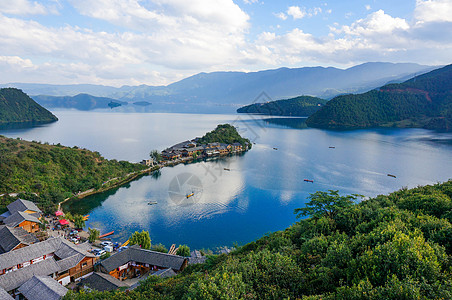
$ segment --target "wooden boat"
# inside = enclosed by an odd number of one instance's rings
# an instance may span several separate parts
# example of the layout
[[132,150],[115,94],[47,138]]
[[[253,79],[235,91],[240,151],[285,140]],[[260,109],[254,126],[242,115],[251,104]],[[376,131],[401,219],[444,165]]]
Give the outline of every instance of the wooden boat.
[[314,181],[313,180],[305,179],[303,180],[306,182],[314,183]]
[[152,201],[148,202],[148,205],[153,205],[157,204],[157,201]]
[[187,198],[189,198],[195,195],[194,194],[193,191],[191,194],[187,194],[186,197]]
[[391,177],[396,178],[396,175],[391,174],[387,174],[387,176]]
[[273,148],[274,150],[278,150],[278,148],[274,147]]
[[114,231],[110,231],[112,232],[109,232],[105,234],[99,236],[99,238],[103,238],[110,235],[114,233]]
[[228,168],[224,168],[224,170],[229,171],[231,170]]
[[331,146],[328,148],[332,149],[335,149],[335,146]]

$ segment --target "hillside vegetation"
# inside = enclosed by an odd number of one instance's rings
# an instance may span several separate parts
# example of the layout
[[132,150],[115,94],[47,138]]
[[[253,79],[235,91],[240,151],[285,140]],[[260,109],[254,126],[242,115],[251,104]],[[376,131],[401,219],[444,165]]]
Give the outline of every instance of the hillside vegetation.
[[358,195],[342,196],[335,191],[317,192],[311,195],[306,207],[295,210],[299,217],[310,215],[309,219],[301,219],[286,230],[269,234],[255,241],[238,248],[229,255],[210,256],[206,264],[190,266],[180,275],[172,278],[161,279],[150,276],[136,289],[128,292],[96,292],[80,294],[69,292],[64,299],[304,299],[308,300],[351,299],[452,299],[452,180],[441,184],[397,191],[386,196],[382,195],[357,203]]
[[251,143],[249,139],[244,138],[240,136],[235,127],[229,124],[220,124],[213,130],[207,133],[201,138],[196,142],[199,144],[217,143],[231,144],[235,143],[239,143],[243,146],[247,145],[251,148]]
[[416,77],[400,84],[390,84],[363,94],[337,96],[306,120],[308,126],[322,128],[354,128],[377,127],[416,127],[449,131],[452,130],[452,64]]
[[59,120],[53,114],[40,105],[19,89],[11,88],[2,88],[0,91],[0,125],[11,123],[23,123],[27,122],[34,123],[42,123],[53,122]]
[[[147,168],[139,164],[133,164],[125,161],[109,160],[105,159],[97,152],[92,152],[86,149],[70,148],[59,145],[51,145],[8,138],[0,136],[0,194],[11,193],[28,193],[27,198],[36,202],[44,211],[51,211],[55,208],[55,204],[72,195],[81,191],[100,188],[104,182],[110,179],[123,176],[131,172]],[[3,196],[0,203],[0,210],[5,210],[5,206],[14,200]]]
[[238,113],[254,113],[277,116],[304,116],[306,117],[311,115],[320,109],[327,101],[316,97],[305,96],[301,96],[295,98],[273,101],[265,103],[257,103],[245,106],[238,109],[237,110]]

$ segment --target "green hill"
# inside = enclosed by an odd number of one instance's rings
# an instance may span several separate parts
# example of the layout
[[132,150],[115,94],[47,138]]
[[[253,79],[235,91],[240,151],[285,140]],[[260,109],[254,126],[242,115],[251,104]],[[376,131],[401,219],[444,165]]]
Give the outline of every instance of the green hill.
[[373,90],[363,94],[338,96],[331,100],[321,109],[307,119],[307,125],[311,127],[326,128],[355,128],[378,127],[414,127],[443,130],[448,131],[452,130],[452,64],[411,79],[403,83],[386,85],[377,90]]
[[[103,183],[110,179],[124,176],[134,171],[138,171],[147,168],[139,164],[134,164],[124,161],[106,160],[97,152],[92,152],[86,149],[70,148],[59,145],[51,145],[8,138],[0,136],[0,194],[24,192],[45,211],[51,211],[55,208],[55,204],[70,196],[81,191],[103,187]],[[0,198],[0,212],[12,199]]]
[[19,123],[23,123],[27,122],[32,123],[44,123],[58,121],[57,117],[41,106],[19,89],[11,88],[2,88],[0,91],[0,124]]
[[321,108],[327,101],[323,99],[315,97],[307,96],[301,96],[289,99],[273,101],[265,103],[257,103],[245,106],[238,109],[237,110],[238,113],[253,113],[269,115],[280,116],[310,116]]
[[128,104],[127,102],[121,101],[115,99],[104,97],[98,97],[83,93],[73,96],[53,96],[41,95],[33,96],[33,99],[40,104],[50,108],[75,108],[79,110],[91,110],[99,108],[112,108],[117,107]]
[[221,143],[227,144],[240,143],[243,147],[247,146],[251,148],[251,143],[249,139],[244,138],[240,136],[235,127],[229,124],[220,124],[213,130],[207,133],[201,138],[200,137],[197,141],[198,144]]
[[320,300],[365,299],[369,300],[392,299],[452,299],[452,180],[441,184],[401,190],[393,193],[356,203],[357,196],[343,196],[334,191],[313,193],[305,207],[295,211],[301,215],[310,214],[310,218],[300,220],[285,230],[269,234],[255,241],[240,247],[228,255],[209,256],[205,264],[188,266],[179,276],[163,279],[151,275],[135,289],[130,291],[68,293],[64,299],[291,299]]

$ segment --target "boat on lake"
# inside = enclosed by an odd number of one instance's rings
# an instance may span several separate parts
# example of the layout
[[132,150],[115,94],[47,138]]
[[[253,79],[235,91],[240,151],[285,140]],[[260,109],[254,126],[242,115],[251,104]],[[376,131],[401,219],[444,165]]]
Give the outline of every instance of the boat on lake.
[[391,177],[396,178],[396,175],[391,174],[387,174],[387,176]]
[[231,170],[228,168],[224,168],[224,170],[229,171]]
[[153,205],[157,204],[157,201],[150,201],[149,200],[148,205]]
[[190,198],[190,197],[194,196],[194,192],[190,193],[192,194],[188,194],[187,193],[186,198]]
[[335,149],[335,146],[331,146],[328,148],[332,149]]
[[303,180],[306,182],[314,183],[314,181],[313,180],[305,179]]
[[273,148],[274,150],[278,150],[278,148],[274,147]]

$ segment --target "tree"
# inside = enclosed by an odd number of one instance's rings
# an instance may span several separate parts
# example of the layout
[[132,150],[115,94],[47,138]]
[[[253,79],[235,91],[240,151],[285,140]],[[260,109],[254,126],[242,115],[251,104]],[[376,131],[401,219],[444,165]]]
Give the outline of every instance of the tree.
[[190,256],[190,248],[186,245],[179,245],[178,249],[176,253],[178,255],[186,257]]
[[78,215],[78,214],[74,216],[74,226],[77,228],[81,228],[85,227],[85,221],[82,215]]
[[98,229],[92,228],[88,228],[89,234],[89,238],[88,238],[91,243],[92,243],[99,238],[100,232]]
[[152,248],[153,251],[164,253],[168,253],[168,249],[162,244],[156,244],[158,245],[153,245]]
[[355,194],[344,196],[340,196],[337,190],[329,190],[328,192],[318,191],[308,197],[311,200],[307,203],[305,208],[301,208],[295,209],[294,213],[297,214],[297,218],[301,218],[303,216],[311,216],[317,220],[323,216],[333,219],[341,209],[351,206],[358,197],[364,197],[361,195]]
[[159,151],[156,150],[152,150],[150,153],[150,157],[154,159],[157,163],[158,162],[162,160],[162,157]]
[[151,240],[149,234],[149,232],[143,230],[141,233],[137,231],[133,233],[129,240],[130,241],[130,245],[134,245],[135,244],[140,246],[141,248],[146,249],[150,249],[151,247]]

